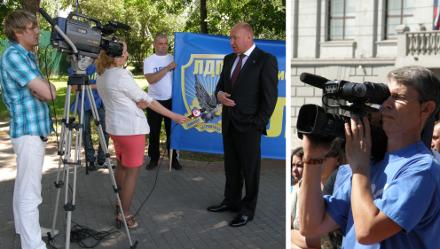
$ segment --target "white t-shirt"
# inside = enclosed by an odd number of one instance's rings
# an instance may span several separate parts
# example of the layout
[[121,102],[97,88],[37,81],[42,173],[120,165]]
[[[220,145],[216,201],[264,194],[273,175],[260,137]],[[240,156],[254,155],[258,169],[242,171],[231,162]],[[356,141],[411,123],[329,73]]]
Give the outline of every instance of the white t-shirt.
[[[148,89],[148,94],[152,97],[157,100],[166,100],[171,99],[172,93],[172,82],[173,78],[172,71],[166,73],[164,77],[157,82],[153,84],[149,84]],[[154,54],[144,59],[144,75],[146,74],[155,73],[159,71],[168,65],[173,61],[173,57],[169,54],[161,56]]]
[[102,75],[98,75],[96,84],[98,92],[106,108],[105,119],[105,124],[107,133],[121,136],[132,135],[149,134],[149,126],[143,110],[137,107],[136,102],[143,100],[150,104],[153,100],[150,96],[137,85],[131,73],[127,70],[120,67],[113,67],[115,68],[106,69]]

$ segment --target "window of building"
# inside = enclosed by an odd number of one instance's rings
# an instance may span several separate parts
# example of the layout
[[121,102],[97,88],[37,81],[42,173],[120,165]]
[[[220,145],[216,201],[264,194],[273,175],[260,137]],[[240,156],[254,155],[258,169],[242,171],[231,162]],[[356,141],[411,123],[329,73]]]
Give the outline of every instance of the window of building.
[[329,23],[328,36],[329,40],[345,40],[354,39],[355,31],[356,31],[355,24],[355,20],[356,2],[358,1],[352,0],[329,0]]
[[413,16],[414,0],[386,0],[386,14],[385,23],[386,21],[385,30],[385,39],[395,39],[397,34],[395,28],[399,25],[408,23],[408,19]]

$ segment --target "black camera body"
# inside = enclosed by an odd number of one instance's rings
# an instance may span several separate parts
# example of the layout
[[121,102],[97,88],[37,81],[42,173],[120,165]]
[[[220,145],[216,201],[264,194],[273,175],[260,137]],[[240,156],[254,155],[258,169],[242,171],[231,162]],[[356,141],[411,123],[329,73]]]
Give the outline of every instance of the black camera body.
[[303,134],[309,134],[314,135],[323,139],[330,140],[337,137],[345,138],[344,128],[344,124],[349,118],[345,116],[328,113],[320,106],[312,104],[305,104],[300,108],[298,116],[297,125],[298,135],[301,139]]
[[[126,30],[126,31],[130,29],[129,25],[113,21],[109,22],[103,26],[99,20],[77,13],[71,12],[67,18],[57,17],[53,19],[42,9],[39,9],[40,13],[44,16],[45,19],[51,23],[52,27],[58,27],[63,32],[76,48],[78,54],[93,58],[97,58],[101,49],[104,49],[109,56],[117,57],[122,55],[123,47],[122,43],[118,42],[115,37],[108,37],[119,29]],[[59,49],[63,52],[71,54],[75,53],[72,47],[69,43],[60,33],[56,28],[52,28],[51,41],[53,46]]]
[[[100,51],[101,39],[101,30],[97,29],[96,27],[92,27],[86,22],[81,21],[73,18],[77,15],[71,13],[68,18],[57,17],[53,20],[70,39],[75,45],[79,51],[92,58],[97,57]],[[51,41],[53,46],[58,48],[64,52],[68,53],[72,53],[71,46],[54,30],[52,30],[51,37]]]
[[[370,117],[371,114],[380,110],[373,105],[381,105],[390,95],[387,85],[380,83],[364,82],[366,83],[357,83],[346,81],[332,81],[320,76],[306,73],[302,73],[300,76],[301,81],[316,87],[323,89],[323,103],[326,107],[333,108],[339,108],[350,112],[350,116],[334,114],[326,111],[323,107],[311,104],[306,104],[301,107],[298,115],[297,124],[298,137],[302,139],[303,133],[309,136],[314,140],[324,142],[328,142],[337,137],[345,139],[345,134],[344,123],[348,122],[351,116],[355,115],[360,118],[366,116]],[[380,124],[370,125],[373,146],[372,149],[372,155],[373,159],[380,160],[385,153],[387,141],[386,135]],[[328,101],[332,99],[339,104],[341,99],[353,103],[350,105],[330,105]]]

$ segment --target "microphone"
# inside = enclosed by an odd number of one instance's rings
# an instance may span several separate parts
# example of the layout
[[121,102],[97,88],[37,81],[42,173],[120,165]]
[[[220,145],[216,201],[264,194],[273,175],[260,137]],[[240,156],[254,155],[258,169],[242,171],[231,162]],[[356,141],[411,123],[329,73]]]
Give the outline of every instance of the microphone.
[[191,119],[200,117],[202,114],[204,110],[203,109],[193,108],[190,115],[186,116]]
[[191,114],[190,114],[186,117],[189,119],[185,122],[181,124],[184,129],[187,130],[194,127],[203,122],[202,118],[198,118],[201,117],[203,112],[205,111],[202,107],[202,109],[195,107],[191,110]]
[[107,25],[113,26],[117,29],[122,29],[126,31],[128,31],[132,28],[128,25],[117,21],[109,21]]
[[52,18],[49,15],[43,8],[39,8],[38,10],[40,14],[44,17],[45,20],[49,22],[52,27],[56,25]]
[[324,89],[325,83],[327,83],[329,80],[321,76],[316,75],[308,73],[301,73],[300,78],[301,81],[315,87],[322,89]]

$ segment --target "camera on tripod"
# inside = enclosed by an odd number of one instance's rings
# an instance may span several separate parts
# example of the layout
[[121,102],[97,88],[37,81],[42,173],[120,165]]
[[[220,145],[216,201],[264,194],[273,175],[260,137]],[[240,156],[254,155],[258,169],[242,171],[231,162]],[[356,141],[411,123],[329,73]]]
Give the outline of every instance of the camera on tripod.
[[[64,209],[67,213],[66,217],[65,248],[70,249],[71,223],[71,217],[76,205],[76,186],[77,168],[81,166],[81,151],[83,128],[85,95],[87,95],[93,117],[97,128],[100,145],[105,154],[107,167],[116,198],[119,213],[123,213],[121,200],[118,193],[119,191],[114,174],[103,130],[90,84],[86,73],[87,68],[91,65],[98,56],[101,50],[104,49],[107,55],[113,57],[121,56],[123,52],[123,44],[117,41],[116,37],[110,38],[106,38],[120,29],[129,30],[130,26],[117,22],[109,22],[103,26],[99,20],[76,13],[70,13],[67,18],[62,18],[58,17],[53,19],[40,7],[39,11],[43,16],[51,25],[52,29],[51,40],[53,46],[62,52],[69,54],[72,69],[73,73],[69,76],[66,93],[60,139],[58,146],[58,153],[60,160],[55,186],[57,190],[56,202],[51,231],[48,235],[50,241],[54,239],[55,229],[61,188],[65,188]],[[77,85],[77,90],[81,93],[76,95],[74,106],[73,117],[70,113],[70,100],[72,85]],[[138,242],[133,242],[127,224],[125,217],[124,215],[123,222],[130,246],[130,248],[136,248]],[[73,185],[70,198],[66,186],[69,186],[70,177],[72,177]],[[88,171],[88,166],[86,166],[86,175]],[[78,116],[78,122],[75,120]],[[73,174],[69,173],[73,170]]]
[[[357,83],[341,80],[329,80],[320,76],[307,73],[302,73],[299,78],[303,82],[319,88],[323,89],[323,104],[330,109],[334,109],[339,108],[343,110],[348,111],[351,115],[340,115],[328,112],[324,108],[317,105],[310,104],[306,104],[301,107],[298,115],[297,124],[298,137],[302,139],[303,134],[309,135],[314,140],[324,142],[328,142],[337,137],[345,139],[344,123],[349,121],[350,117],[355,115],[360,118],[367,116],[370,121],[371,133],[373,146],[372,151],[373,158],[380,159],[385,152],[387,139],[385,134],[381,126],[380,118],[372,118],[379,110],[379,106],[391,95],[387,85],[380,83],[365,82],[363,83]],[[350,105],[340,104],[346,101],[351,103]],[[330,101],[336,103],[331,105]]]
[[74,72],[69,78],[68,85],[83,85],[88,83],[88,77],[85,72],[88,66],[93,63],[94,59],[98,57],[101,49],[105,50],[107,55],[113,57],[121,56],[123,51],[123,44],[119,42],[116,37],[109,37],[118,30],[130,30],[129,26],[120,22],[112,21],[104,25],[98,19],[89,17],[82,14],[71,12],[67,18],[57,17],[52,19],[44,9],[40,8],[39,11],[42,15],[52,26],[51,39],[52,45],[64,53],[70,54],[71,65]]
[[[52,26],[51,41],[52,45],[57,48],[62,52],[70,54],[75,54],[82,55],[93,58],[97,58],[101,49],[105,50],[109,56],[116,57],[122,55],[123,48],[122,43],[118,42],[116,37],[109,37],[118,30],[123,30],[127,31],[131,29],[128,25],[115,21],[111,21],[104,25],[97,19],[86,16],[82,14],[71,12],[67,18],[57,17],[52,19],[44,10],[40,8],[39,11]],[[66,40],[62,34],[63,33],[70,39]],[[56,26],[63,32],[61,33],[57,31]],[[77,50],[77,52],[69,42],[71,42]]]

